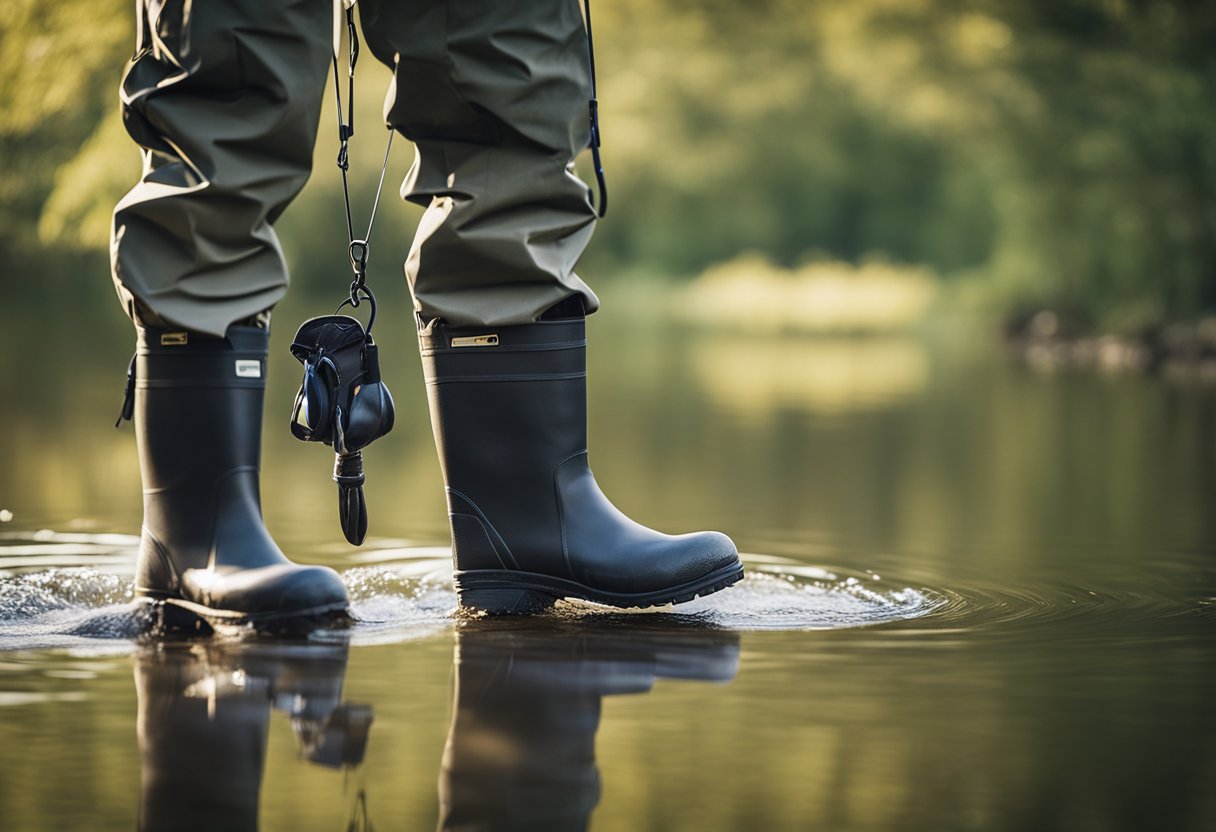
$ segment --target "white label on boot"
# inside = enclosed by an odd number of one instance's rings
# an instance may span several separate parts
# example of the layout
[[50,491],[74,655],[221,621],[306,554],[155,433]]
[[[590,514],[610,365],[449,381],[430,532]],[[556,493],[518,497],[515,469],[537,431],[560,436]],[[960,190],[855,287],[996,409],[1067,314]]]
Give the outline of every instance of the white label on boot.
[[235,365],[236,376],[246,378],[261,378],[262,374],[260,360],[236,360]]

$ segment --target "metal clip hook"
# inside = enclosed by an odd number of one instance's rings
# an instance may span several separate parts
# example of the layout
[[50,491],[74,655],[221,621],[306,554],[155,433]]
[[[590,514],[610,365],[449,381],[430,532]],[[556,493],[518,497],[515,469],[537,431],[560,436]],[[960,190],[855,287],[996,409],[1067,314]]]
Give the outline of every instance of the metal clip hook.
[[365,271],[370,249],[367,241],[363,239],[356,239],[351,241],[348,248],[348,252],[353,271],[358,275],[361,279]]

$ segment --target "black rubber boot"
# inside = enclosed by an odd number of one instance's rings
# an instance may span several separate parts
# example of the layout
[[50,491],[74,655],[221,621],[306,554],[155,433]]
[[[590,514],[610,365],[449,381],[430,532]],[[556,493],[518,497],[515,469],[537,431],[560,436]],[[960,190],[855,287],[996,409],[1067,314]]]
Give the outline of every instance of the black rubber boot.
[[584,319],[580,317],[518,326],[456,328],[434,320],[419,333],[433,427],[447,491],[453,542],[454,580],[461,605],[493,613],[530,612],[546,608],[559,598],[578,598],[619,607],[643,607],[688,601],[731,585],[742,577],[743,569],[732,540],[717,531],[670,536],[639,525],[619,512],[600,491],[588,466],[586,431],[586,344]]
[[135,593],[187,610],[211,623],[273,623],[341,615],[349,604],[343,580],[329,567],[296,565],[287,559],[266,530],[260,510],[259,467],[268,330],[234,325],[224,339],[151,328],[139,328],[134,374],[134,417],[144,488],[144,522],[135,582]]

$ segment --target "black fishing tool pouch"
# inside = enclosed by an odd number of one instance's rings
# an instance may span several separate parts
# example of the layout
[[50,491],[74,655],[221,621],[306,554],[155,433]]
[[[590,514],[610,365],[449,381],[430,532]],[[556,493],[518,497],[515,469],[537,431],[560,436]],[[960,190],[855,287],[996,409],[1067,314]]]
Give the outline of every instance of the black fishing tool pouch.
[[[339,488],[340,521],[346,539],[356,546],[363,542],[368,528],[362,449],[391,430],[394,423],[394,402],[381,379],[377,347],[371,335],[376,319],[376,299],[366,280],[371,234],[392,147],[393,130],[386,125],[388,139],[366,233],[357,239],[352,214],[348,177],[350,140],[354,134],[354,78],[359,49],[353,2],[344,4],[348,39],[347,98],[343,108],[338,57],[340,28],[336,29],[332,60],[337,107],[339,150],[336,163],[341,172],[349,259],[353,274],[347,297],[332,314],[306,320],[297,332],[289,351],[304,365],[304,377],[293,406],[290,424],[292,434],[303,441],[320,442],[333,447],[336,455],[333,477]],[[355,309],[367,301],[370,311],[366,327],[355,317],[339,314],[346,306]]]
[[395,414],[392,396],[380,377],[377,347],[360,320],[350,316],[334,314],[311,319],[302,324],[289,350],[304,366],[304,377],[293,406],[290,425],[292,435],[303,441],[320,442],[333,447],[336,455],[333,478],[339,488],[340,521],[346,538],[355,545],[361,544],[367,531],[367,512],[363,486],[365,480],[361,450],[393,428]]

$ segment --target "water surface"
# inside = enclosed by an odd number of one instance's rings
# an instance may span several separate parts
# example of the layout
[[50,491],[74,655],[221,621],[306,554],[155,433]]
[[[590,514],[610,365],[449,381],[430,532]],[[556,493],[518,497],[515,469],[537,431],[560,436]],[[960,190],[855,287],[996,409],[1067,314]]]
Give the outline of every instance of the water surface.
[[[291,441],[285,426],[294,369],[277,330],[265,454],[264,499],[269,526],[294,558],[339,567],[354,597],[355,627],[288,644],[233,633],[207,642],[165,645],[138,641],[142,619],[128,592],[140,517],[132,434],[110,429],[125,364],[125,334],[99,332],[90,354],[50,348],[47,375],[80,383],[36,386],[0,402],[8,442],[1,465],[0,595],[0,829],[167,827],[314,829],[366,828],[967,830],[1216,829],[1216,477],[1216,388],[1144,376],[1036,375],[983,348],[907,340],[758,339],[604,320],[591,327],[592,462],[602,485],[627,513],[666,530],[712,527],[732,533],[744,552],[749,576],[733,589],[678,607],[622,614],[575,603],[526,621],[454,619],[441,489],[409,332],[384,332],[382,352],[401,358],[387,377],[402,410],[397,430],[368,453],[371,537],[360,550],[342,543],[326,451]],[[1,381],[14,390],[19,369],[6,363]]]

